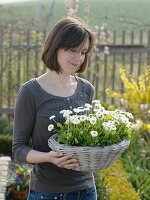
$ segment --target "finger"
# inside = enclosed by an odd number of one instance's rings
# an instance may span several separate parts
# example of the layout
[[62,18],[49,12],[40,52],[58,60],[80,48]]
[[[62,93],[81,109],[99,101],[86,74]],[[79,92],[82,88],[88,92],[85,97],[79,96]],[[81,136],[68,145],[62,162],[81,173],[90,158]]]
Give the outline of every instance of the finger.
[[62,167],[65,165],[72,164],[77,164],[77,160],[75,159],[70,159],[68,160],[67,160],[63,162],[60,163],[59,166]]
[[73,160],[71,155],[66,155],[68,156],[63,156],[59,158],[58,162],[59,164],[67,161],[68,160]]
[[69,165],[64,165],[63,168],[69,169],[73,169],[79,166],[78,164],[67,164]]

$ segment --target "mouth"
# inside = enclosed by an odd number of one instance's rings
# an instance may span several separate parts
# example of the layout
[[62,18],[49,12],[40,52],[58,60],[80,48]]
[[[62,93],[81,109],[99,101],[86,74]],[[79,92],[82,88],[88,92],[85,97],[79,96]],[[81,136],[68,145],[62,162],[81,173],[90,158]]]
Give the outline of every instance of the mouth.
[[68,62],[75,67],[78,67],[79,65],[79,64]]

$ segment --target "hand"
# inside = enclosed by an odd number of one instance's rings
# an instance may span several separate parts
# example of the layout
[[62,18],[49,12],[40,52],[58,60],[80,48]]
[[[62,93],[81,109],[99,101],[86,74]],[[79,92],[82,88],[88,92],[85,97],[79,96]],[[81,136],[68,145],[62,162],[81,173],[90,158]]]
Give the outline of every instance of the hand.
[[56,165],[61,168],[72,169],[76,168],[77,166],[78,168],[77,160],[72,158],[72,156],[70,155],[63,156],[63,154],[59,152],[58,152],[51,151],[47,153],[48,159],[48,161]]

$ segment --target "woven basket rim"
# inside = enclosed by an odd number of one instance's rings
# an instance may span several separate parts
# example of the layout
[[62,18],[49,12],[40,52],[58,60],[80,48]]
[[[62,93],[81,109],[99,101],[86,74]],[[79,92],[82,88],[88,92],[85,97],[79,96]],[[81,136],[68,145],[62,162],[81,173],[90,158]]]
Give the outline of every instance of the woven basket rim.
[[121,145],[122,147],[125,146],[130,143],[130,140],[124,140],[116,144],[106,146],[102,147],[98,146],[97,147],[85,146],[68,146],[65,144],[60,144],[57,140],[56,142],[57,136],[57,134],[55,134],[53,135],[48,139],[48,144],[51,140],[53,143],[59,147],[64,148],[66,147],[70,149],[71,151],[71,149],[74,150],[77,148],[79,149],[77,150],[87,150],[85,149],[89,150],[90,149],[95,150],[99,149],[101,151],[106,151],[112,149],[119,149]]

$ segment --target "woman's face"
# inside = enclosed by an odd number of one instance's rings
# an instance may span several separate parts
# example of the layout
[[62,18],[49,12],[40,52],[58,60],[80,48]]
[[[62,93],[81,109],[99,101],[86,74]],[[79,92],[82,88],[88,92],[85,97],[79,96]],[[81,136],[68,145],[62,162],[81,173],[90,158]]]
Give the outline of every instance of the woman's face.
[[87,39],[84,44],[78,47],[74,48],[73,48],[66,50],[63,48],[58,49],[57,54],[57,60],[61,68],[62,73],[67,74],[71,74],[75,73],[83,62],[84,62],[85,56],[89,46],[89,39]]

